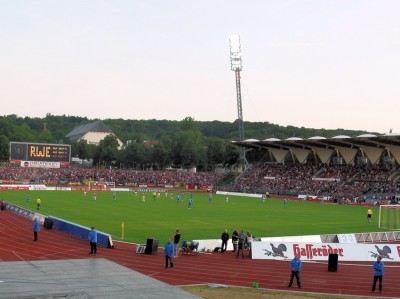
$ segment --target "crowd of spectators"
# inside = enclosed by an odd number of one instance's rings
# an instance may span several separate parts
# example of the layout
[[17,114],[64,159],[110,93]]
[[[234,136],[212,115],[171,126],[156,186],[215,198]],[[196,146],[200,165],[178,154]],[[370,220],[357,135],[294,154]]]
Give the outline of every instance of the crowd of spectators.
[[[336,194],[348,195],[355,197],[370,194],[381,194],[385,193],[400,194],[400,166],[378,166],[366,167],[344,166],[314,165],[281,165],[273,163],[258,163],[253,164],[237,178],[231,187],[234,191],[245,192],[258,192],[262,190],[277,194],[306,194],[313,195]],[[22,183],[40,183],[56,185],[77,184],[84,184],[88,181],[115,182],[117,186],[137,186],[149,184],[156,186],[183,186],[188,185],[199,186],[215,186],[218,180],[222,178],[223,174],[212,172],[202,172],[135,170],[115,169],[83,168],[31,168],[2,166],[0,170],[0,178],[1,182]]]
[[57,185],[60,184],[72,184],[76,183],[83,184],[88,181],[115,182],[117,186],[135,186],[147,184],[158,185],[168,185],[175,186],[183,184],[185,185],[206,186],[213,186],[223,175],[212,172],[194,172],[172,171],[145,171],[135,170],[113,169],[83,168],[34,168],[12,167],[0,167],[0,180],[11,182],[34,183],[41,183]]
[[358,196],[368,194],[385,193],[400,194],[400,167],[396,166],[378,166],[366,167],[344,166],[314,165],[280,165],[272,163],[255,163],[248,168],[236,181],[233,188],[238,191],[249,192],[253,192],[256,190],[267,190],[274,193],[303,194],[321,195],[322,194],[345,194],[354,196]]

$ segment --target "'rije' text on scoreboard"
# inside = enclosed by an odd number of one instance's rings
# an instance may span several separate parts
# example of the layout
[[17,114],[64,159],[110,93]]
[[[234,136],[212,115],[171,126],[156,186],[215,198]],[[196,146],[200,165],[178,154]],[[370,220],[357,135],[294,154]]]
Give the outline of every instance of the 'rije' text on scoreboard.
[[32,143],[10,142],[10,160],[38,161],[59,162],[70,162],[70,156],[71,154],[70,145]]

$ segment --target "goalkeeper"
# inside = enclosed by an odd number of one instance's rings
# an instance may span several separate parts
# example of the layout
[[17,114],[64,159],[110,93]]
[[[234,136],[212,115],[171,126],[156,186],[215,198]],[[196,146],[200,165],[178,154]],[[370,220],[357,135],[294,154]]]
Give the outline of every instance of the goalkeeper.
[[367,218],[369,223],[371,223],[371,220],[373,212],[371,208],[369,208],[367,212]]

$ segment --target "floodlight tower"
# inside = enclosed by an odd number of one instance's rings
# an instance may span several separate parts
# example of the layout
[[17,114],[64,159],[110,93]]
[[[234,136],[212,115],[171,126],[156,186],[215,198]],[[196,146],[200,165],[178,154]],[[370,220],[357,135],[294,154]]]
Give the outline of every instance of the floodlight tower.
[[[244,141],[243,113],[242,108],[241,89],[240,78],[241,80],[240,73],[242,69],[242,59],[240,39],[240,35],[233,35],[229,37],[230,53],[231,70],[235,72],[236,82],[237,105],[238,113],[239,138],[239,141]],[[240,152],[240,162],[245,169],[248,165],[245,155],[245,150],[244,146]]]

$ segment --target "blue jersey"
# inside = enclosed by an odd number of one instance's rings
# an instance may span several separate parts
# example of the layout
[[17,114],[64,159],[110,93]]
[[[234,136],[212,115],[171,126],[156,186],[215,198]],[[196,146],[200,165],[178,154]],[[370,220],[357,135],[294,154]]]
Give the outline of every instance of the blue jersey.
[[380,261],[381,262],[376,261],[373,265],[373,269],[375,270],[374,272],[374,276],[383,276],[384,274],[384,263]]
[[88,240],[89,238],[90,242],[95,243],[97,243],[97,232],[95,230],[91,230],[88,235]]

